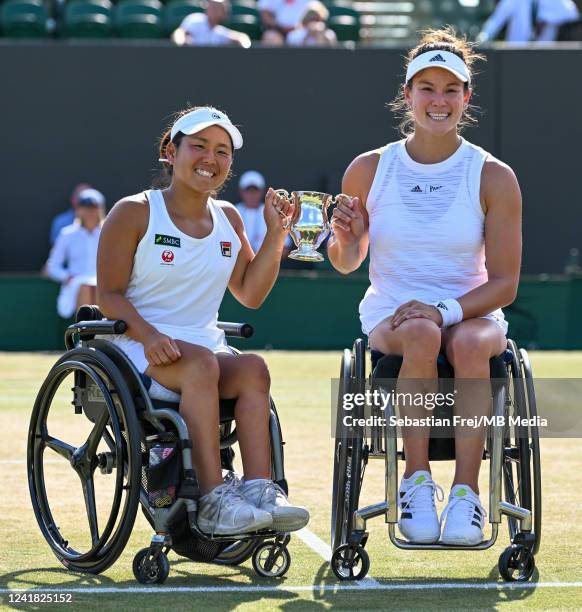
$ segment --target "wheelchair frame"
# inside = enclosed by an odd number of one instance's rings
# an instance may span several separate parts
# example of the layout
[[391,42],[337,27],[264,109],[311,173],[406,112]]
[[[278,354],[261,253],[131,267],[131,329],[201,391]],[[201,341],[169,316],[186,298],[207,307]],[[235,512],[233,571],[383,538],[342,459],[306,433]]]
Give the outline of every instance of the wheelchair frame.
[[[185,511],[191,534],[217,564],[236,565],[252,557],[255,571],[263,577],[281,577],[289,568],[291,560],[287,547],[289,534],[267,531],[236,535],[210,537],[199,529],[196,522],[198,490],[192,463],[191,443],[185,423],[177,410],[178,405],[151,399],[142,379],[132,363],[116,345],[94,336],[125,333],[127,325],[122,321],[102,320],[102,315],[96,306],[84,306],[79,309],[77,321],[65,331],[66,352],[51,369],[38,394],[31,417],[27,454],[29,487],[34,512],[41,531],[57,558],[69,570],[97,574],[110,567],[122,552],[131,534],[139,505],[155,531],[150,546],[139,551],[134,559],[133,569],[136,579],[144,584],[163,583],[170,572],[167,554],[174,544],[169,531],[173,521]],[[60,532],[49,507],[43,469],[44,451],[48,447],[68,461],[81,479],[91,539],[91,547],[84,551],[75,550]],[[148,443],[155,442],[156,436],[177,444],[182,459],[182,479],[173,504],[166,508],[154,508],[149,503],[143,451],[146,450],[146,427],[151,428]],[[75,414],[84,414],[94,425],[85,443],[77,448],[50,436],[46,422],[54,396],[64,379],[74,373],[73,402]],[[110,515],[103,529],[99,531],[93,474],[98,467],[103,474],[115,474],[115,488]],[[283,438],[275,405],[271,397],[270,430],[273,480],[287,493],[288,489],[284,473]],[[232,430],[233,416],[227,414],[220,422],[220,443],[222,468],[232,469],[232,445],[237,442],[236,429]],[[254,331],[249,324],[219,323],[219,327],[229,336],[250,337]],[[109,450],[97,453],[98,447],[103,440]],[[95,400],[95,390],[100,394],[101,400]]]
[[[491,525],[491,537],[475,546],[459,546],[411,543],[397,536],[395,528],[398,521],[398,459],[403,457],[403,451],[398,451],[396,427],[388,424],[390,416],[394,415],[394,406],[389,402],[385,415],[387,426],[373,425],[368,440],[362,427],[344,425],[342,418],[342,397],[345,392],[363,393],[365,389],[365,343],[357,338],[352,351],[345,349],[341,364],[334,452],[334,466],[331,528],[332,568],[339,580],[362,580],[369,570],[369,557],[364,547],[368,538],[366,527],[367,521],[378,516],[384,516],[391,542],[400,549],[412,550],[484,550],[495,544],[502,515],[508,516],[509,533],[512,544],[500,555],[498,566],[501,576],[507,581],[527,581],[535,570],[534,556],[539,549],[541,532],[541,478],[538,425],[516,426],[513,436],[508,428],[495,425],[491,427],[484,456],[490,457],[489,494],[489,521]],[[535,420],[537,413],[530,362],[525,349],[518,350],[514,341],[508,340],[508,348],[502,356],[491,360],[491,365],[503,366],[509,384],[495,387],[493,397],[493,416],[505,416],[510,413]],[[383,501],[361,508],[357,507],[367,459],[380,459],[385,461],[385,497]],[[356,407],[352,411],[355,419],[364,417],[364,406]],[[439,356],[439,365],[445,365],[444,356]],[[369,381],[374,385],[374,372]]]

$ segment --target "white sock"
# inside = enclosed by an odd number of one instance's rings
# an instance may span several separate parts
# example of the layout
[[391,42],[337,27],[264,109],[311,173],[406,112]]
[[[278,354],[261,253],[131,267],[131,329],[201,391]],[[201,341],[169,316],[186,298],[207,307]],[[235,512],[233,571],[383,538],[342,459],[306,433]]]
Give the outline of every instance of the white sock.
[[246,480],[246,478],[243,482],[244,486],[249,485],[259,482],[264,482],[268,479],[262,479],[258,478],[260,479],[254,479]]

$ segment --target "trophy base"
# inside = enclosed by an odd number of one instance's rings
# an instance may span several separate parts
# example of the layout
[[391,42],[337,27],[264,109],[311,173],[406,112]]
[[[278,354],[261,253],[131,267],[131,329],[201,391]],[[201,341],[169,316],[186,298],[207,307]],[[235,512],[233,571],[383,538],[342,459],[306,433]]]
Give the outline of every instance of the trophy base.
[[308,262],[321,262],[325,261],[324,257],[319,253],[317,251],[313,252],[303,252],[299,249],[291,252],[288,256],[290,259]]

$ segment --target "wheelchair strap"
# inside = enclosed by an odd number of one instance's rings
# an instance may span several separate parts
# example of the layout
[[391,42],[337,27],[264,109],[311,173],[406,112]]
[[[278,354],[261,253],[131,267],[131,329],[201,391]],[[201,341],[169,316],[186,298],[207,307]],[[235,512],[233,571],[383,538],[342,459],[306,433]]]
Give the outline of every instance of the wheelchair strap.
[[183,450],[187,448],[192,450],[192,443],[190,439],[180,439],[176,442],[180,450]]

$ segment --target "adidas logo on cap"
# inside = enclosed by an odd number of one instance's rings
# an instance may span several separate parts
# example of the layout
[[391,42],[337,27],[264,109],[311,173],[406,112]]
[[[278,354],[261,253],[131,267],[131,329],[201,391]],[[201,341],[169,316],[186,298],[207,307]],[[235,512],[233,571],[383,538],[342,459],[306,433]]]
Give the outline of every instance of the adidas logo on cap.
[[438,54],[434,56],[428,61],[432,62],[436,62],[437,61],[446,63],[446,61],[442,56],[441,54]]
[[411,189],[411,192],[416,193],[422,193],[423,191],[419,185],[416,185],[415,187]]

